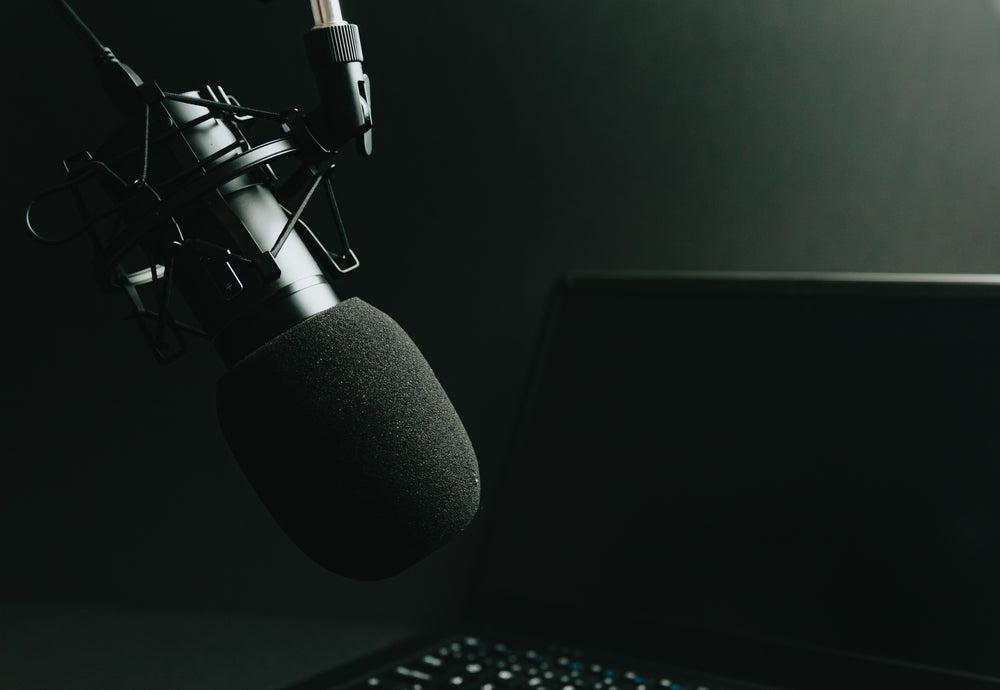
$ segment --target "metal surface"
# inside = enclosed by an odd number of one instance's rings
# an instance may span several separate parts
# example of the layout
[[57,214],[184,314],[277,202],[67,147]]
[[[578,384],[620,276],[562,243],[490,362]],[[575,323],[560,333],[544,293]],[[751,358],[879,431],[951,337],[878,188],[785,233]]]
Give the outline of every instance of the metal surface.
[[311,7],[314,20],[314,27],[319,28],[344,23],[342,12],[338,0],[311,0]]

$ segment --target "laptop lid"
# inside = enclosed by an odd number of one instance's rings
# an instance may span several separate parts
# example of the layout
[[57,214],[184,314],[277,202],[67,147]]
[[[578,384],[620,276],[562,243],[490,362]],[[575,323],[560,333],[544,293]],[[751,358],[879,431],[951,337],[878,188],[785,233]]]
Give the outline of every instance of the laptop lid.
[[1000,436],[1000,278],[975,276],[716,274],[586,275],[562,280],[552,292],[521,425],[501,488],[486,495],[483,507],[494,524],[472,602],[477,617],[502,627],[606,646],[617,652],[770,682],[825,687],[890,683],[887,687],[1000,687]]

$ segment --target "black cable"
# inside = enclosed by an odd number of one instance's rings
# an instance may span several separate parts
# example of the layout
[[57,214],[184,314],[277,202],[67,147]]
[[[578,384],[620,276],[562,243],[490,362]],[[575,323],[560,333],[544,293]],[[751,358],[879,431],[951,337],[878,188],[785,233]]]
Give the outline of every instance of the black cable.
[[110,53],[109,49],[104,45],[73,9],[65,0],[54,0],[57,6],[70,24],[75,29],[77,34],[84,40],[91,43],[98,50],[98,57],[104,56]]

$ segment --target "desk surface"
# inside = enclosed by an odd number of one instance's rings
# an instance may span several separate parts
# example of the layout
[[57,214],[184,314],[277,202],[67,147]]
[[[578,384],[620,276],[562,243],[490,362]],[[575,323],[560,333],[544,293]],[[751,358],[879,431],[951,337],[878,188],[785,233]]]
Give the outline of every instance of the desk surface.
[[227,688],[275,690],[314,675],[419,632],[417,624],[214,613],[73,608],[43,605],[1,603],[0,608],[0,688],[137,689],[216,689]]

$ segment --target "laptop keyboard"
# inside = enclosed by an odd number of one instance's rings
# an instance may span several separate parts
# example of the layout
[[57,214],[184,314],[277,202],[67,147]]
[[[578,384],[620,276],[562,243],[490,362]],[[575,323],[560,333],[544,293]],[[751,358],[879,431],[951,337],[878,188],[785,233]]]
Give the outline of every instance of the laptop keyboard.
[[539,650],[488,641],[473,637],[465,637],[421,651],[408,661],[383,670],[349,686],[349,690],[736,690],[736,686],[715,684],[619,664],[602,664],[586,658],[582,652],[563,647],[547,647]]

